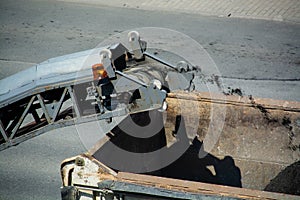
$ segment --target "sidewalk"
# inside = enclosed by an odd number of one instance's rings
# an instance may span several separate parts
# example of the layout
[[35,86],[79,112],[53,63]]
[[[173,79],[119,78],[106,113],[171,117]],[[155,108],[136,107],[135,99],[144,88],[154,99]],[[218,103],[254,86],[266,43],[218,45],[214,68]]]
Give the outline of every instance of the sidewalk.
[[58,0],[60,1],[80,3],[96,5],[103,5],[117,7],[122,7],[149,10],[172,11],[213,16],[224,17],[246,18],[255,19],[260,19],[280,21],[284,21],[300,23],[300,0],[151,0],[147,1],[143,0],[114,0],[110,1],[104,0]]

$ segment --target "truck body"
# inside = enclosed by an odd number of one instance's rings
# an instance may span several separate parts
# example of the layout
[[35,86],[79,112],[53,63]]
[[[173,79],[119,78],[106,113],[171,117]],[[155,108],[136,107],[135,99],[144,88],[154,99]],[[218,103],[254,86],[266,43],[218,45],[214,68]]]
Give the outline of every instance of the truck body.
[[[299,102],[291,102],[278,100],[253,98],[237,96],[224,96],[220,94],[218,98],[212,98],[210,93],[196,93],[178,92],[176,93],[169,93],[167,98],[168,106],[167,114],[162,117],[164,123],[166,147],[171,151],[167,153],[172,154],[172,145],[182,142],[174,132],[178,114],[182,115],[182,105],[184,105],[186,116],[181,116],[184,121],[186,130],[197,129],[197,134],[194,138],[187,136],[189,140],[189,147],[177,160],[160,170],[138,174],[133,172],[137,169],[127,164],[126,156],[122,161],[127,168],[120,171],[109,168],[110,158],[119,157],[112,152],[107,152],[109,141],[114,141],[115,146],[125,142],[127,149],[141,148],[148,145],[150,149],[152,142],[157,144],[161,143],[163,136],[151,142],[146,140],[144,144],[134,142],[134,139],[118,135],[118,129],[112,129],[115,134],[104,139],[92,150],[85,154],[67,160],[62,163],[63,195],[70,195],[70,191],[66,192],[67,187],[78,199],[140,199],[271,199],[299,199],[299,192],[299,176],[299,145],[296,137],[299,133],[300,106]],[[211,111],[212,107],[217,116],[223,114],[217,112],[226,110],[224,125],[213,148],[202,158],[199,152],[203,151],[202,147],[211,121]],[[146,169],[150,161],[141,159]],[[195,119],[200,121],[195,128]],[[145,116],[140,114],[141,119]]]

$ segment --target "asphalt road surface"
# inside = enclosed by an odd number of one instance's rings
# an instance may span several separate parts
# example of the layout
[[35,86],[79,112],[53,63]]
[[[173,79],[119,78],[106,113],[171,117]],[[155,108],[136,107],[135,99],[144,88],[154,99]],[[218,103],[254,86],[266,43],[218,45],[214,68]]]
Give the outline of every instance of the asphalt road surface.
[[[49,58],[67,54],[92,48],[98,45],[103,39],[126,30],[141,27],[161,27],[173,29],[188,35],[202,45],[214,60],[223,78],[226,87],[241,88],[244,94],[262,97],[300,101],[300,57],[299,53],[300,43],[300,26],[296,24],[270,21],[211,17],[198,15],[181,14],[169,12],[144,11],[136,9],[104,7],[62,2],[30,0],[26,1],[16,0],[18,1],[1,0],[0,8],[0,78],[3,78]],[[0,152],[0,199],[59,199],[61,182],[59,169],[60,163],[63,159],[80,154],[85,151],[73,126],[52,131],[16,146]]]

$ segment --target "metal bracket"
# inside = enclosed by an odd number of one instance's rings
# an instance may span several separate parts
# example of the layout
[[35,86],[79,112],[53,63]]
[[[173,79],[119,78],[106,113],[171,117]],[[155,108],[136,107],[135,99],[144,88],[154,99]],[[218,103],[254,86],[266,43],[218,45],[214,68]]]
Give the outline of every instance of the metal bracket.
[[181,61],[177,63],[177,70],[180,72],[187,72],[191,70],[190,67],[187,62],[183,61]]
[[114,69],[112,65],[112,54],[110,50],[108,49],[104,49],[100,51],[100,61],[103,65],[105,70],[107,73],[109,78],[113,78],[115,77],[115,73]]
[[143,53],[146,49],[146,45],[148,44],[144,41],[140,40],[140,36],[138,32],[136,31],[132,31],[128,33],[128,40],[131,47],[131,49],[134,55],[134,58],[137,60],[142,60],[144,59],[144,55]]
[[92,85],[95,89],[97,93],[97,95],[95,95],[96,100],[99,110],[101,114],[105,113],[105,109],[102,103],[101,90],[99,87],[100,86],[95,86],[93,82],[92,81]]

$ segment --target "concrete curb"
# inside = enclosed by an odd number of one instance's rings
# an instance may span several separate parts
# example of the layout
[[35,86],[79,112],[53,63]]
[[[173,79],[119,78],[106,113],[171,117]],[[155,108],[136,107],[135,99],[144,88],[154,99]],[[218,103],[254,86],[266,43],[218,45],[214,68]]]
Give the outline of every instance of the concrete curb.
[[282,21],[300,23],[300,1],[298,0],[225,0],[151,0],[147,1],[143,0],[125,0],[127,1],[117,0],[110,1],[102,0],[57,0],[60,1],[94,5],[98,5],[128,8],[147,10],[170,11],[185,13],[197,14],[213,16],[256,19],[260,19],[278,21]]

